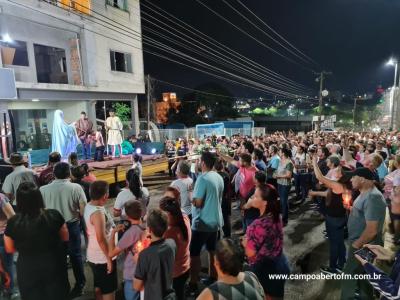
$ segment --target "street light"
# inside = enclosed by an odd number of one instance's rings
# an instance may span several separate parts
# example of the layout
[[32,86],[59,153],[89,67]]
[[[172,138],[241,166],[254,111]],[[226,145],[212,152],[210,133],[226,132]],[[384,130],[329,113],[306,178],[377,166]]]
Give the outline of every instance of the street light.
[[386,65],[393,66],[395,66],[394,80],[391,97],[391,113],[390,128],[393,129],[394,119],[394,102],[396,90],[397,73],[398,69],[398,60],[395,58],[390,58]]

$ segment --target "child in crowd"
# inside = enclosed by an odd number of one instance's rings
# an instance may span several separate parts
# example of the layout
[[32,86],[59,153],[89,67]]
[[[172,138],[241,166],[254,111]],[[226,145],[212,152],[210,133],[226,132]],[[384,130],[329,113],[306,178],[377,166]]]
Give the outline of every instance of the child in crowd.
[[132,156],[132,163],[133,161],[132,168],[130,169],[134,169],[137,173],[140,179],[140,182],[143,187],[142,170],[142,156],[136,153],[135,152]]
[[102,133],[102,127],[98,125],[97,130],[94,135],[94,140],[96,144],[96,149],[94,157],[95,162],[96,161],[103,161],[104,159],[104,155],[105,145]]
[[[129,225],[121,224],[114,228],[109,241],[109,254],[110,258],[117,256],[123,252],[125,252],[125,257],[123,270],[124,292],[125,300],[140,300],[140,292],[133,289],[134,276],[138,254],[143,248],[145,236],[145,228],[141,226],[142,206],[138,200],[130,200],[125,205],[125,212]],[[124,232],[117,244],[115,242],[115,232]]]
[[71,152],[68,158],[68,163],[72,166],[77,167],[75,166],[79,166],[78,156],[76,152]]

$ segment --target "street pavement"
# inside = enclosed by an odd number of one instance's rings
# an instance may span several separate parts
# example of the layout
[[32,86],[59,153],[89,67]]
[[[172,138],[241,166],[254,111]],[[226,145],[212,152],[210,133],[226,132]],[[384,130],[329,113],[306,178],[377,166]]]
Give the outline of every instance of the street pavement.
[[[323,231],[325,227],[324,223],[318,213],[313,212],[310,207],[311,202],[306,202],[290,214],[288,225],[284,228],[284,251],[288,258],[293,273],[298,274],[320,274],[319,267],[328,263],[328,241],[324,238]],[[308,281],[304,280],[294,280],[292,281],[287,281],[285,289],[285,299],[295,300],[300,299],[328,299],[332,300],[339,299],[340,289],[340,282],[333,280],[312,280]],[[157,207],[163,193],[164,189],[172,180],[164,176],[152,176],[154,177],[145,179],[145,185],[149,186],[151,199],[149,205],[149,209]],[[84,295],[75,299],[80,300],[85,300],[94,299],[92,274],[87,263],[85,263],[85,274],[87,278],[87,283],[84,291]],[[240,214],[238,210],[233,210],[232,217],[233,230],[234,235],[239,232]],[[207,261],[207,255],[205,250],[202,257],[204,273],[206,271]],[[107,204],[107,208],[111,211],[116,198],[111,198]],[[122,285],[117,294],[116,300],[123,299]],[[69,276],[72,287],[74,283],[74,278],[71,269],[69,269]],[[120,262],[119,275],[120,280],[122,277],[122,265]],[[235,233],[235,228],[238,229]]]

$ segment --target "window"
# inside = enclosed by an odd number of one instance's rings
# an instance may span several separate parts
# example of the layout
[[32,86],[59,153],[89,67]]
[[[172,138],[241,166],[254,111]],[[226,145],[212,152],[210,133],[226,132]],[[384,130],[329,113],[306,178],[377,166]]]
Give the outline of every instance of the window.
[[91,0],[63,0],[59,1],[55,1],[53,2],[60,3],[60,5],[68,9],[72,9],[85,14],[90,15],[91,5]]
[[60,48],[34,44],[34,50],[35,58],[37,73],[37,78],[39,83],[51,83],[68,84],[68,79],[66,57],[65,50]]
[[3,64],[7,65],[22,66],[29,66],[27,46],[26,42],[14,40],[9,42],[0,41],[0,44],[1,56]]
[[131,54],[123,53],[122,52],[110,51],[110,55],[111,69],[113,71],[117,71],[121,72],[132,73],[132,69]]
[[116,8],[123,10],[127,10],[127,1],[125,0],[107,0],[107,4]]

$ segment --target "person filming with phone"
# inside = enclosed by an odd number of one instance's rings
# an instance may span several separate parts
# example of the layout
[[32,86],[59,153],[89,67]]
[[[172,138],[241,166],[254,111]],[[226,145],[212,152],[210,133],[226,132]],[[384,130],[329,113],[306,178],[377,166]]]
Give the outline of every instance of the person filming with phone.
[[[363,253],[355,254],[356,259],[361,263],[366,273],[370,275],[369,283],[382,295],[382,299],[400,299],[400,250],[399,245],[400,239],[400,186],[394,186],[390,201],[390,214],[393,224],[395,241],[397,252],[392,251],[379,245],[368,244],[364,245],[365,252]],[[375,258],[381,261],[393,262],[394,261],[391,272],[389,276],[372,264]]]

